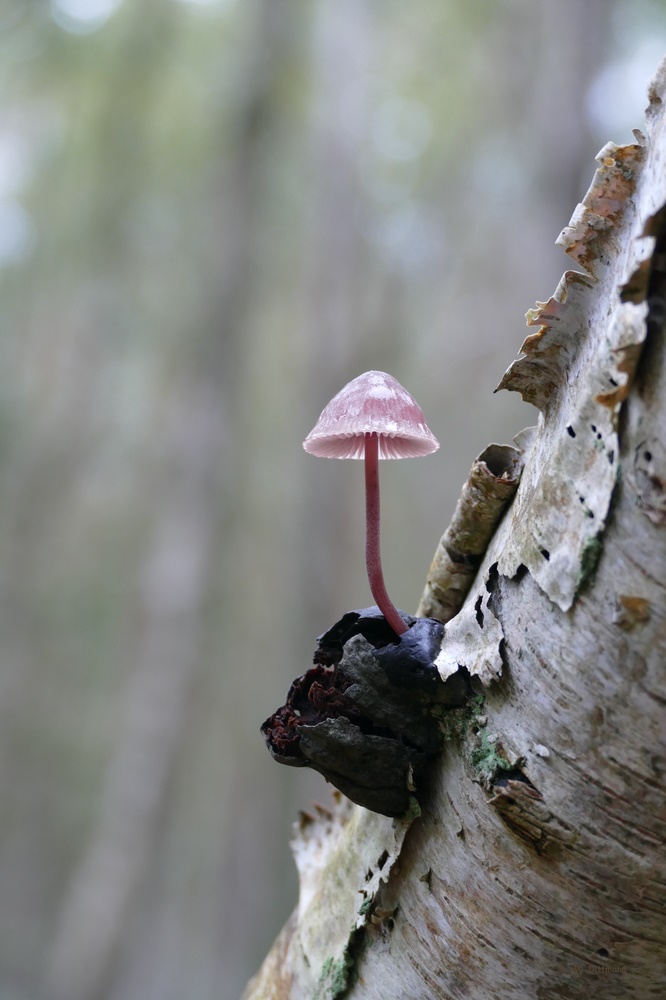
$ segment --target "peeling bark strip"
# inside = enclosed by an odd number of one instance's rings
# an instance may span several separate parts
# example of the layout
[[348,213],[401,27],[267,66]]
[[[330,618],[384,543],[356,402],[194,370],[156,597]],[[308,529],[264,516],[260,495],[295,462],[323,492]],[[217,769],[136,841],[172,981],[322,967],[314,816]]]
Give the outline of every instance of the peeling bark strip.
[[527,325],[539,327],[522,345],[522,356],[510,366],[497,388],[515,390],[542,411],[542,418],[511,514],[510,526],[498,560],[500,574],[512,577],[523,564],[553,601],[566,612],[593,576],[618,475],[618,411],[628,394],[646,335],[647,302],[621,300],[620,291],[627,281],[635,287],[636,276],[654,249],[655,237],[645,236],[636,190],[647,150],[637,143],[620,148],[609,142],[597,156],[599,166],[587,195],[558,240],[568,254],[586,269],[586,273],[566,271],[553,297],[527,313]]
[[[501,382],[541,406],[540,420],[514,502],[492,537],[464,606],[447,627],[436,665],[443,679],[464,665],[487,685],[484,703],[431,763],[419,818],[393,822],[355,807],[345,823],[332,818],[319,847],[306,837],[300,846],[301,904],[245,995],[245,1000],[384,1000],[388,997],[428,1000],[568,1000],[596,996],[609,1000],[642,1000],[663,995],[666,946],[666,750],[663,721],[666,698],[666,305],[666,60],[651,87],[645,140],[627,147],[605,146],[593,185],[561,239],[587,274],[566,273],[552,299],[527,317],[538,328]],[[364,877],[373,892],[363,895]]]
[[503,665],[501,649],[504,638],[502,627],[492,608],[493,582],[497,578],[496,564],[492,565],[479,587],[457,616],[449,623],[441,649],[435,661],[435,665],[444,681],[463,667],[473,676],[477,676],[486,687],[500,678]]
[[435,618],[445,623],[451,620],[459,611],[475,577],[489,542],[517,489],[522,469],[522,450],[506,445],[490,444],[475,460],[456,507],[451,523],[442,537],[432,561],[424,591],[417,610],[417,616]]
[[488,801],[501,816],[504,821],[517,835],[533,845],[538,853],[552,857],[564,847],[572,845],[575,840],[575,833],[571,828],[563,825],[543,803],[543,796],[528,782],[510,777],[505,783],[495,785],[493,797]]

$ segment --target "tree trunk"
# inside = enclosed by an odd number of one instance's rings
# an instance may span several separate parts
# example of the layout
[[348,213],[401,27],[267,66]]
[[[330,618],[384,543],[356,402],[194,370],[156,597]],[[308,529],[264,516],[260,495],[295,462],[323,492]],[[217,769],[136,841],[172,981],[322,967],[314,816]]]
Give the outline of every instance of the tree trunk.
[[541,411],[515,500],[494,535],[462,609],[447,626],[437,663],[443,678],[465,665],[484,695],[448,739],[419,793],[421,811],[393,821],[340,800],[336,811],[301,817],[293,844],[302,884],[299,905],[244,995],[246,1000],[270,998],[449,998],[551,1000],[603,995],[606,1000],[663,996],[666,965],[666,867],[664,863],[666,756],[660,724],[664,700],[666,549],[666,450],[660,429],[666,426],[666,200],[665,61],[651,84],[646,136],[625,147],[605,146],[590,190],[559,240],[584,272],[567,271],[553,297],[527,314],[534,328],[499,387],[517,390]]

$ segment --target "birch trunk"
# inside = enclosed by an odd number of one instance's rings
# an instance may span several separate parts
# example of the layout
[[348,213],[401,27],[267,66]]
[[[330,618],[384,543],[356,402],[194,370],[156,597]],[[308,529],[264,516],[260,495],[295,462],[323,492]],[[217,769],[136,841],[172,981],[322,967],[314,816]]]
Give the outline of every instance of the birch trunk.
[[444,677],[464,664],[483,686],[484,703],[447,743],[420,795],[421,814],[394,821],[340,801],[337,812],[301,817],[293,844],[302,884],[299,905],[245,994],[246,1000],[349,997],[358,1000],[426,998],[548,1000],[602,996],[607,1000],[664,996],[666,971],[665,754],[663,730],[666,584],[666,184],[666,62],[651,85],[646,134],[628,147],[605,146],[591,188],[559,240],[583,271],[567,271],[553,297],[527,315],[535,329],[499,387],[517,389],[541,411],[516,498],[493,537],[462,609],[448,625],[437,664]]

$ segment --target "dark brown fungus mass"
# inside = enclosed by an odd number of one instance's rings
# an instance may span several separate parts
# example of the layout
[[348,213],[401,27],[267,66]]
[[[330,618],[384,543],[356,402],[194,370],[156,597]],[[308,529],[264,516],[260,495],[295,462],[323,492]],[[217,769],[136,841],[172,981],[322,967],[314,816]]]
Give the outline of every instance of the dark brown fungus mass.
[[373,811],[390,816],[402,815],[408,808],[423,766],[441,748],[441,733],[437,713],[462,706],[471,693],[469,674],[463,668],[443,682],[434,664],[444,633],[444,625],[433,619],[417,619],[400,612],[409,628],[398,637],[377,607],[348,612],[319,638],[312,668],[292,683],[285,703],[261,727],[269,751],[278,762],[293,766],[313,768],[353,801]]

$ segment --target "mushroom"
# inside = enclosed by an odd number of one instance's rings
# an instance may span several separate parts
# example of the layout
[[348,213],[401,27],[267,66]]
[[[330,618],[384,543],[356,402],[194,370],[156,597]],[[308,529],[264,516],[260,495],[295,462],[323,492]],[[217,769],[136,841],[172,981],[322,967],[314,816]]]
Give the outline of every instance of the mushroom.
[[394,632],[400,636],[409,628],[391,601],[385,588],[380,555],[380,513],[378,459],[398,459],[429,454],[439,449],[439,443],[427,426],[422,410],[410,394],[389,374],[378,371],[369,371],[352,380],[324,408],[315,426],[303,443],[304,450],[318,457],[365,460],[366,516],[366,564],[370,588],[377,605]]

